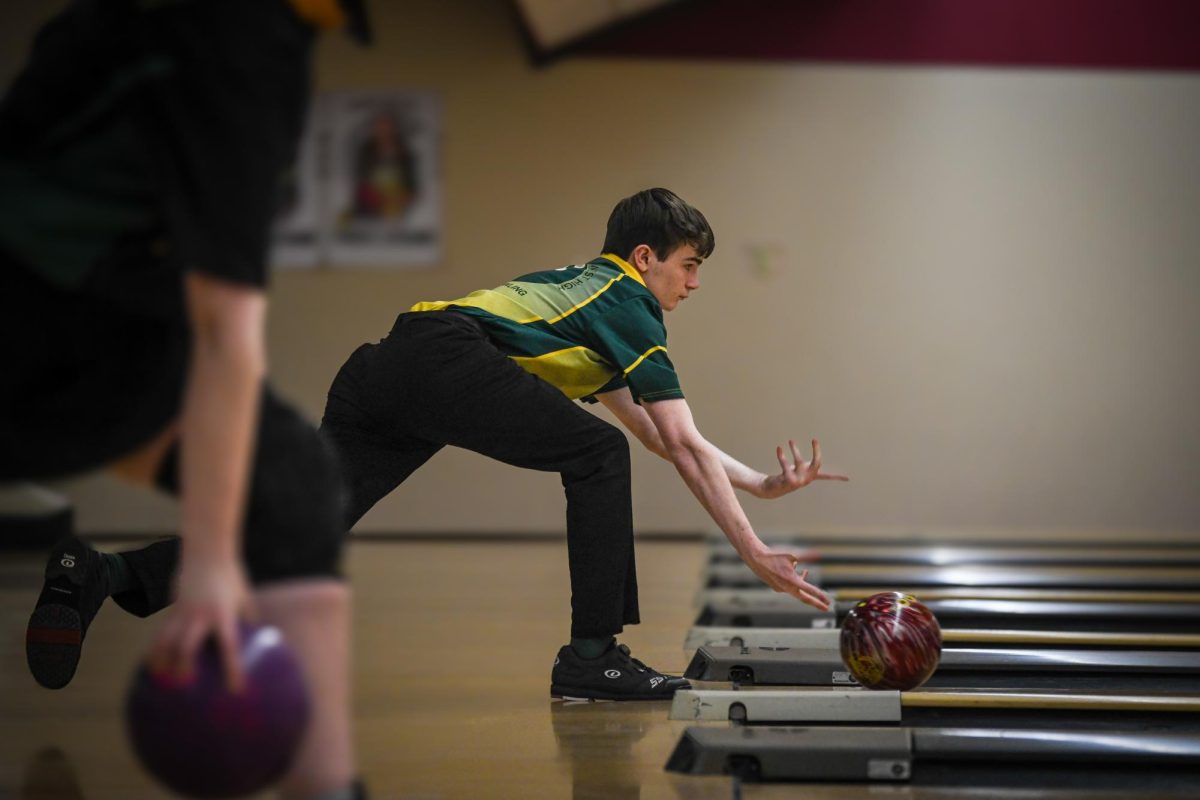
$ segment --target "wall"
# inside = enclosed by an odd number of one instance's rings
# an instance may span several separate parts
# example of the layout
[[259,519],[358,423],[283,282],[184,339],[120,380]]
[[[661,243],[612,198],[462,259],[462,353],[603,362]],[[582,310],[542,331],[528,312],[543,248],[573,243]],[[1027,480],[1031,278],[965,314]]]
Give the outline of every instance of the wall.
[[[613,202],[645,186],[668,185],[702,209],[716,229],[718,249],[702,271],[703,288],[667,319],[673,358],[702,432],[725,450],[763,470],[772,467],[776,443],[820,437],[829,468],[852,474],[847,485],[817,485],[773,503],[749,500],[750,518],[763,529],[838,531],[1066,531],[1123,536],[1134,530],[1176,534],[1200,532],[1200,419],[1192,405],[1200,394],[1200,224],[1200,74],[1181,74],[568,59],[541,71],[529,66],[507,3],[498,0],[417,0],[406,4],[376,3],[379,46],[364,52],[335,36],[322,43],[318,65],[321,89],[399,86],[436,89],[445,99],[446,261],[434,270],[283,273],[274,281],[269,338],[274,381],[315,418],[330,379],[356,344],[384,336],[396,313],[417,300],[455,297],[532,269],[576,262],[596,253]],[[446,451],[362,520],[359,531],[562,531],[563,507],[557,476],[521,472],[468,453]],[[99,478],[70,482],[85,530],[163,530],[171,525],[170,505]],[[706,518],[666,462],[636,453],[635,517],[642,532],[705,528]],[[18,41],[41,12],[19,3],[7,9],[6,41]],[[4,47],[2,78],[13,73],[21,48]]]

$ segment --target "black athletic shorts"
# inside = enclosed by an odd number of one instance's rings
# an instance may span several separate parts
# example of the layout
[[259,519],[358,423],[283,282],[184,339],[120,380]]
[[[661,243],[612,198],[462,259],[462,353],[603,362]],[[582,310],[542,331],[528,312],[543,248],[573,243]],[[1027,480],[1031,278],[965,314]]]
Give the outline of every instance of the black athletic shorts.
[[87,293],[64,291],[44,281],[0,252],[0,482],[58,477],[98,468],[146,443],[180,413],[190,340],[186,326],[176,320],[147,318]]

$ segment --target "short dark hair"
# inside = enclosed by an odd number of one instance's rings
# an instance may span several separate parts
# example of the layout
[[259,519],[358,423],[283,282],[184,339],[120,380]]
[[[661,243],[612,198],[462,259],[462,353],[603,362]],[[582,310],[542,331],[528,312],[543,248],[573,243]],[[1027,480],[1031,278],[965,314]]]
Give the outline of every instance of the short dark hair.
[[692,245],[702,258],[708,258],[715,246],[715,237],[704,215],[672,192],[662,188],[651,188],[621,200],[614,208],[609,218],[602,252],[615,254],[626,259],[639,244],[649,245],[660,260],[664,260],[679,247],[688,244]]

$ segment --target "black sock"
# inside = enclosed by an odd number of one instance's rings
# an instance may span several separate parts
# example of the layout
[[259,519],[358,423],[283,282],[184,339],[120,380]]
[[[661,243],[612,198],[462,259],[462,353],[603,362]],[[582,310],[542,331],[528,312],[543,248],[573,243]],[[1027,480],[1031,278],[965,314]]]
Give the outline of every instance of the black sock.
[[122,556],[116,553],[99,553],[102,559],[102,566],[107,579],[107,588],[106,595],[110,596],[137,588],[139,579]]
[[585,659],[593,659],[598,657],[604,653],[615,639],[610,636],[601,638],[572,638],[570,643],[572,648],[579,657]]

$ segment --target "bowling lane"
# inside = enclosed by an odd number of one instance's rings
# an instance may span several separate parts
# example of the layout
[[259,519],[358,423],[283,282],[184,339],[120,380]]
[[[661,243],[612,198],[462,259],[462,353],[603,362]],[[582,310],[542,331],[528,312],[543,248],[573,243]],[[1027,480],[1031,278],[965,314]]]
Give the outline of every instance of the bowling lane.
[[[864,586],[967,587],[1046,589],[1076,589],[1083,588],[1173,590],[1200,591],[1200,568],[1171,566],[1083,565],[1021,565],[1003,564],[943,566],[930,566],[903,564],[819,564],[810,567],[810,580],[828,590],[850,585]],[[709,588],[761,588],[762,583],[745,564],[715,562],[708,566],[705,585]]]
[[[813,562],[825,565],[880,564],[925,566],[998,565],[1012,564],[1037,565],[1200,566],[1200,546],[1151,546],[1138,548],[1121,546],[1098,547],[1093,544],[1064,546],[1050,544],[1037,547],[948,545],[944,546],[916,546],[837,544],[815,545],[794,539],[782,545],[801,551],[814,551],[817,555]],[[726,542],[711,547],[711,563],[739,563],[740,559],[733,547]]]
[[[886,548],[867,553],[826,548],[844,559],[821,558],[815,577],[837,600],[832,613],[817,612],[783,596],[764,591],[749,572],[712,551],[698,599],[702,607],[685,643],[695,654],[686,673],[698,681],[731,681],[733,690],[703,684],[676,699],[674,719],[734,719],[732,728],[688,728],[666,768],[696,774],[713,762],[750,780],[900,780],[923,785],[1026,785],[1042,790],[1069,785],[1164,791],[1200,789],[1200,730],[1196,676],[1200,671],[1200,572],[1190,568],[1190,554],[1109,549],[1090,559],[1076,559],[1064,549],[1042,548],[1040,562],[1007,550],[891,551],[896,563],[879,563]],[[939,668],[920,691],[871,692],[855,685],[837,649],[838,628],[860,597],[901,587],[921,597],[944,624],[946,645]],[[887,728],[872,727],[883,703]],[[1040,768],[1047,758],[1056,762],[1053,771]]]

